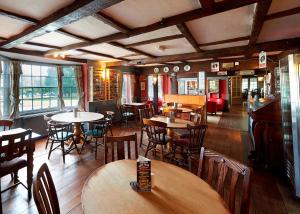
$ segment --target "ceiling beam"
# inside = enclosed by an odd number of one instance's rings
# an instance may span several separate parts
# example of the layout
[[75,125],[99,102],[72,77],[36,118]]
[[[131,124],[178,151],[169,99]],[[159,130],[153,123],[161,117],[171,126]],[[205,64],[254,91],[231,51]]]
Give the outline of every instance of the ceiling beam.
[[297,38],[289,39],[267,42],[263,43],[259,43],[251,47],[247,46],[249,45],[227,48],[219,49],[198,53],[197,52],[191,53],[172,55],[158,57],[154,58],[150,58],[139,60],[132,60],[123,64],[126,65],[147,64],[158,63],[163,63],[171,61],[181,61],[195,59],[211,58],[220,57],[232,56],[243,55],[257,53],[263,50],[266,51],[284,51],[298,49],[300,48],[300,37]]
[[250,36],[246,36],[244,37],[239,37],[231,39],[221,40],[220,41],[205,43],[199,44],[197,45],[201,47],[205,46],[209,46],[223,44],[229,43],[242,41],[249,40],[250,38]]
[[61,57],[55,57],[49,56],[45,57],[43,51],[25,50],[24,49],[12,48],[10,49],[0,48],[0,51],[14,53],[25,55],[35,56],[40,57],[53,59],[60,60],[70,61],[74,62],[83,63],[87,63],[87,60],[83,59],[79,59],[70,57],[67,57],[67,56],[63,58]]
[[[232,0],[230,4],[224,2],[216,2],[214,7],[207,9],[201,8],[190,11],[180,14],[166,18],[164,18],[160,21],[146,26],[133,29],[127,33],[122,33],[122,32],[102,37],[96,39],[91,42],[84,42],[76,44],[70,45],[64,47],[59,50],[54,51],[64,51],[83,47],[111,41],[128,38],[129,37],[135,36],[146,33],[161,29],[167,27],[172,26],[196,19],[202,18],[208,16],[220,13],[234,9],[249,5],[254,3],[267,1],[269,0],[242,0],[244,1],[236,0]],[[52,54],[49,51],[48,54]]]
[[197,52],[202,52],[202,51],[199,47],[196,40],[195,39],[188,28],[185,23],[181,23],[183,24],[178,24],[177,27],[179,30],[185,37],[192,46]]
[[122,1],[123,0],[77,0],[71,4],[59,10],[54,13],[43,19],[37,24],[27,28],[22,32],[12,37],[6,41],[0,43],[0,46],[7,48],[11,48],[19,44],[25,43],[35,37],[40,36],[46,33],[54,31],[83,18],[93,14],[97,12],[102,9],[106,8]]
[[300,12],[300,7],[295,7],[297,8],[288,9],[290,10],[281,11],[276,13],[270,14],[266,16],[265,21],[275,19],[284,17],[292,15],[299,14]]
[[272,0],[266,0],[262,2],[258,2],[256,6],[254,17],[251,34],[250,38],[249,45],[252,46],[256,44],[257,40],[262,28],[267,14],[272,2]]
[[85,53],[94,55],[104,57],[115,59],[119,60],[128,61],[127,59],[123,58],[118,58],[111,55],[100,53],[96,52],[83,49],[75,49],[78,51]]
[[176,34],[178,35],[174,35],[162,37],[154,39],[147,40],[139,42],[128,44],[124,46],[127,48],[138,46],[144,45],[151,44],[155,43],[160,42],[171,40],[183,38],[185,38],[185,36],[181,34]]
[[110,26],[123,33],[126,33],[131,30],[126,26],[119,22],[108,16],[102,12],[99,12],[95,14],[92,16],[99,20]]
[[199,0],[200,4],[201,4],[202,8],[213,8],[215,3],[214,0]]
[[150,57],[155,57],[155,56],[145,52],[139,50],[134,48],[130,48],[130,47],[128,48],[124,45],[120,43],[116,42],[110,42],[107,44],[113,45],[113,46],[125,49],[131,52],[133,52],[143,55]]

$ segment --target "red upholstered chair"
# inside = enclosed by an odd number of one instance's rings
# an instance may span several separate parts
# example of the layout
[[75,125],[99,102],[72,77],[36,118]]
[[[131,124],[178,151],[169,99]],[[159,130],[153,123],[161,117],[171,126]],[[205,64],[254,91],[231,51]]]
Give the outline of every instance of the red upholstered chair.
[[213,113],[216,114],[217,110],[217,103],[213,101],[207,101],[207,112],[213,114]]

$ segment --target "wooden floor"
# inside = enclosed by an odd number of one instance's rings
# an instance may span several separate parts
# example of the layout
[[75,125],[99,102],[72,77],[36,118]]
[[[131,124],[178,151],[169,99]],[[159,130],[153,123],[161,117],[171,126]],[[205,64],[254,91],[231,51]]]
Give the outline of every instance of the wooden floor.
[[[60,151],[54,151],[49,161],[47,158],[48,150],[45,150],[45,140],[39,140],[36,145],[36,150],[34,160],[34,174],[42,163],[46,162],[49,167],[55,183],[62,213],[82,213],[80,200],[81,194],[81,190],[86,179],[94,170],[104,164],[103,150],[99,149],[97,161],[94,158],[94,153],[91,153],[90,149],[86,149],[80,156],[75,153],[66,156],[66,163],[63,164]],[[249,164],[247,158],[250,142],[251,142],[247,132],[247,113],[240,107],[232,107],[229,112],[221,114],[217,124],[209,123],[213,116],[208,117],[209,127],[205,139],[205,145],[206,147],[217,151],[237,160],[244,163]],[[284,181],[263,170],[255,170],[254,173],[252,187],[250,213],[300,213],[300,202],[294,199],[290,190],[287,186]],[[20,184],[17,188],[8,191],[2,194],[2,204],[4,213],[37,213],[33,199],[27,202],[27,192]],[[115,127],[113,131],[115,135],[124,135],[130,133],[137,132],[139,137],[139,128],[134,125],[129,128],[119,127]],[[2,188],[5,188],[11,181],[9,175],[1,179]],[[26,181],[25,169],[20,172],[21,180]],[[144,150],[142,147],[139,154],[144,154]]]

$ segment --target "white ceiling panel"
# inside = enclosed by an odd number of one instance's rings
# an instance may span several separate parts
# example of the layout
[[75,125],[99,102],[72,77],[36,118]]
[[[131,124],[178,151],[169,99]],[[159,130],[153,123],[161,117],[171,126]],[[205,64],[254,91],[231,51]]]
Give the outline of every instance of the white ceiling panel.
[[142,27],[156,22],[161,21],[161,19],[199,8],[200,6],[199,0],[139,0],[127,0],[119,3],[108,8],[104,9],[104,13],[117,20],[119,20],[125,25],[131,28]]
[[28,50],[44,51],[47,51],[52,49],[50,48],[44,47],[33,45],[26,44],[22,44],[15,47],[18,48]]
[[100,53],[102,53],[114,56],[115,57],[120,57],[128,55],[134,54],[134,52],[128,51],[122,48],[116,47],[112,45],[105,43],[101,43],[103,44],[99,44],[82,48],[83,49]]
[[0,16],[0,37],[8,38],[21,32],[31,25],[28,24],[18,20],[3,16]]
[[112,34],[117,33],[118,31],[101,21],[91,16],[82,19],[78,21],[64,27],[63,29],[74,34],[78,35],[92,39],[94,39]]
[[118,61],[112,58],[105,57],[89,54],[81,54],[83,55],[78,55],[72,56],[73,58],[84,59],[99,61]]
[[159,38],[163,37],[168,36],[174,35],[181,34],[181,33],[176,26],[172,26],[170,27],[164,28],[154,31],[136,36],[120,40],[117,41],[125,45],[130,44],[147,40]]
[[0,55],[13,59],[17,59],[26,61],[39,62],[45,63],[58,64],[80,64],[82,63],[66,61],[58,59],[54,59],[43,57],[33,56],[20,54],[14,53],[12,53],[0,51]]
[[232,10],[214,15],[195,20],[187,22],[187,26],[196,40],[199,44],[204,43],[219,41],[229,39],[240,37],[249,36],[251,32],[253,20],[254,9],[254,5],[255,4],[251,5]]
[[292,9],[300,6],[300,0],[273,0],[270,8],[268,12],[268,14],[276,13],[282,11]]
[[[150,44],[139,46],[135,48],[137,49],[153,55],[158,56],[170,55],[177,54],[181,54],[186,53],[195,52],[194,48],[192,47],[188,41],[184,38],[180,39],[177,39]],[[160,47],[165,50],[158,50],[161,48],[158,47]]]
[[203,50],[212,50],[217,49],[228,48],[232,47],[241,46],[248,45],[249,41],[250,40],[244,40],[246,41],[241,41],[229,43],[220,44],[216,45],[207,46],[199,47]]
[[48,16],[58,10],[74,2],[74,0],[1,0],[0,3],[0,8],[5,10],[19,14],[30,17],[40,20]]
[[45,44],[57,46],[64,46],[77,43],[82,42],[82,40],[76,39],[72,37],[68,36],[65,35],[57,32],[51,32],[38,37],[36,37],[29,41],[34,42]]
[[258,38],[258,42],[262,42],[278,40],[292,38],[299,37],[300,35],[300,14],[296,14],[294,15],[285,17],[278,19],[269,20],[265,22]]
[[[165,65],[163,64],[154,63],[152,64],[138,65],[135,66],[139,67],[145,67],[158,66]],[[161,72],[160,71],[160,73],[161,73]]]

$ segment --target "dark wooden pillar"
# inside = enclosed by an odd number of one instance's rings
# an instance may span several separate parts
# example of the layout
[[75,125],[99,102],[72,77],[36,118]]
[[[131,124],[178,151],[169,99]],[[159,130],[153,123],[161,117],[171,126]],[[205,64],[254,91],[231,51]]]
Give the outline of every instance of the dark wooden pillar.
[[155,75],[153,77],[153,98],[154,108],[157,115],[158,112],[158,77],[159,76]]
[[171,94],[178,94],[178,86],[177,79],[177,75],[175,75],[171,77]]
[[140,77],[140,72],[136,72],[135,74],[136,78],[136,82],[135,86],[136,88],[135,87],[136,93],[136,102],[141,102],[141,92]]

